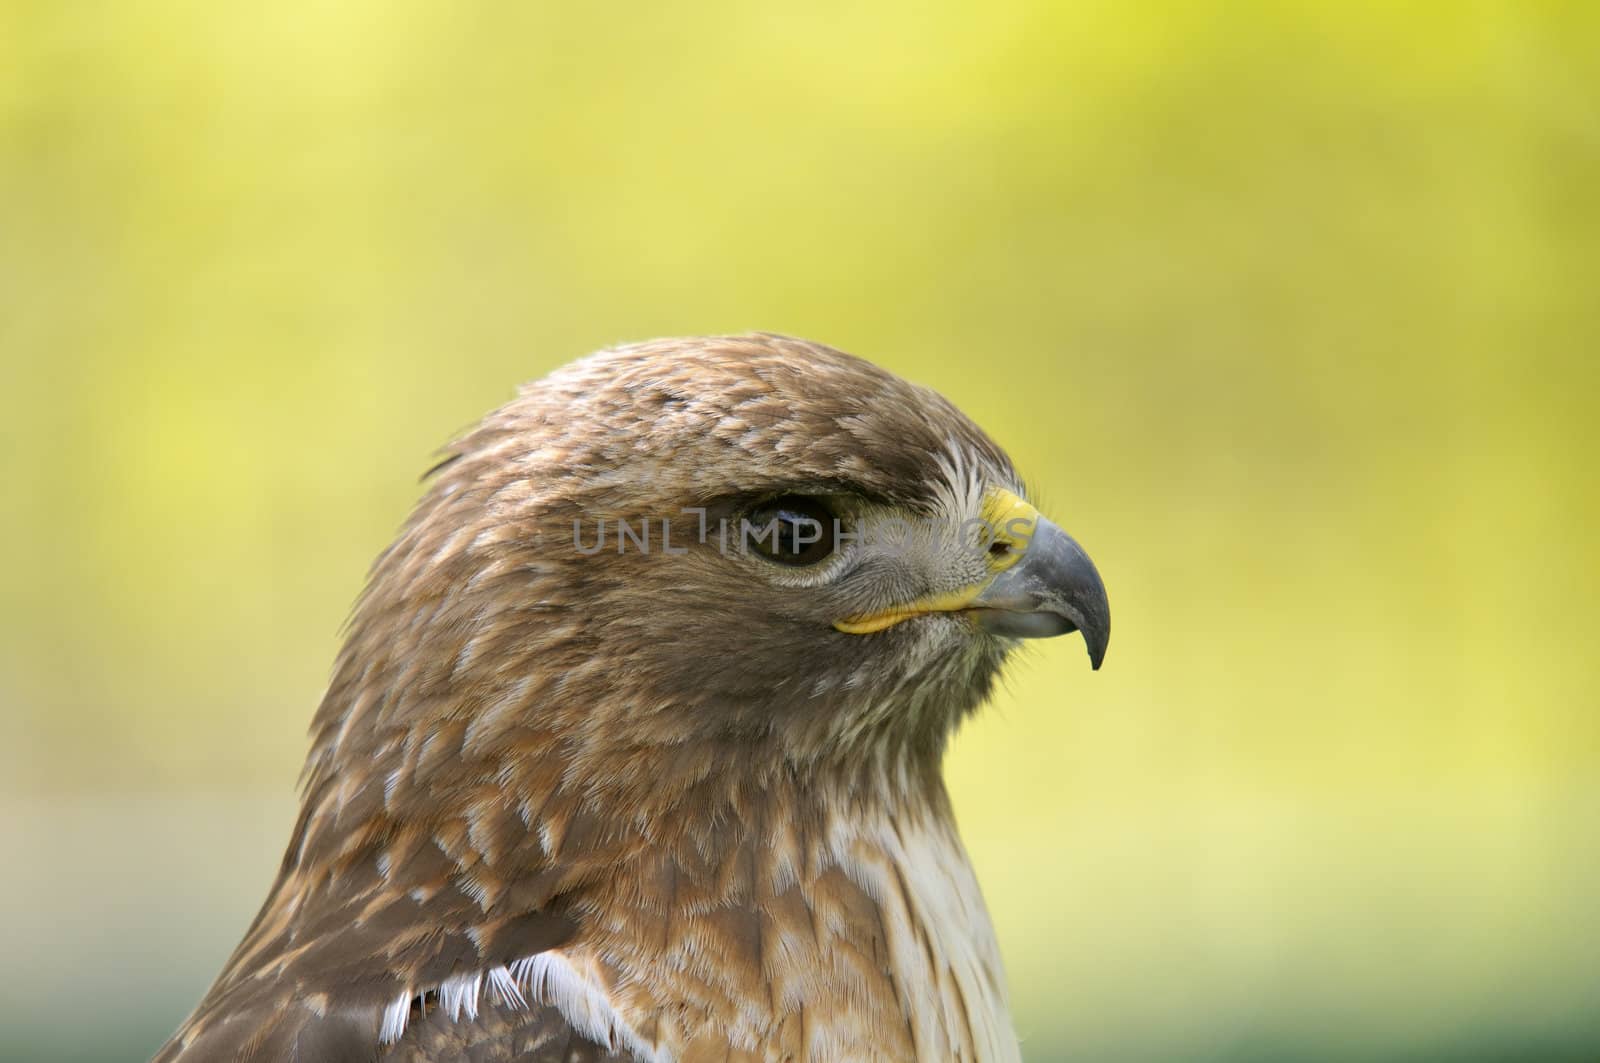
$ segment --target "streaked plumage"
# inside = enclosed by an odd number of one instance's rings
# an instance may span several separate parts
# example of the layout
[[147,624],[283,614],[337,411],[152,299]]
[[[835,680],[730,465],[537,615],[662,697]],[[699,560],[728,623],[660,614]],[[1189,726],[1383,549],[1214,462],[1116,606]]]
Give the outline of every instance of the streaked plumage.
[[[939,775],[947,735],[984,697],[1016,634],[1055,634],[1081,626],[1098,665],[1108,623],[1093,566],[1046,521],[992,552],[923,541],[892,555],[862,542],[843,542],[820,564],[800,568],[697,540],[697,531],[775,497],[819,498],[857,533],[903,518],[934,527],[998,512],[1033,514],[1007,457],[949,402],[854,358],[801,340],[762,336],[661,341],[598,353],[533,385],[454,444],[400,538],[377,562],[313,725],[302,807],[275,886],[221,976],[157,1060],[1017,1060],[998,950]],[[586,550],[605,521],[676,527],[655,549]]]

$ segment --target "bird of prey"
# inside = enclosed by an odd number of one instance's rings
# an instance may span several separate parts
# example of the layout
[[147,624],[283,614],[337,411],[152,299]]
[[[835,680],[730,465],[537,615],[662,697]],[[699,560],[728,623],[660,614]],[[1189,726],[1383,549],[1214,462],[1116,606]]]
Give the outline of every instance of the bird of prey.
[[941,758],[952,729],[982,702],[1019,639],[1081,631],[1095,668],[1105,652],[1110,621],[1103,583],[1081,547],[1035,509],[1004,452],[947,400],[847,354],[795,338],[758,335],[654,341],[598,352],[531,385],[452,444],[409,522],[373,567],[314,721],[299,817],[266,902],[210,990],[156,1059],[198,1061],[999,1061],[1020,1059],[994,934],[941,778]]

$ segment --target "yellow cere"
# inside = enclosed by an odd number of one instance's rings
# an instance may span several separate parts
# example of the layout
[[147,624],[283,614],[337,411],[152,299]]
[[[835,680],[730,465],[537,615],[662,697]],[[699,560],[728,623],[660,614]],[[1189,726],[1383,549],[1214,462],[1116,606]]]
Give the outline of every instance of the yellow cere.
[[986,494],[982,510],[982,517],[994,541],[1005,543],[1012,548],[1000,554],[990,553],[989,560],[991,571],[996,574],[1014,565],[1025,551],[1041,516],[1038,510],[1022,498],[1003,488],[993,488]]

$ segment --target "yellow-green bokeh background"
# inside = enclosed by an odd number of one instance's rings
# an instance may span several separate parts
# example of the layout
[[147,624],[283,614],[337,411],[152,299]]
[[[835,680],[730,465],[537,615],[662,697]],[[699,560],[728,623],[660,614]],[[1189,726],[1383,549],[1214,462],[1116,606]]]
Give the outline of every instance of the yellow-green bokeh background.
[[1105,670],[1091,675],[1076,640],[1034,646],[998,702],[957,740],[949,769],[960,815],[999,928],[1030,1060],[1590,1059],[1600,1056],[1600,810],[1595,531],[1600,260],[1600,5],[1548,3],[487,4],[357,3],[0,4],[0,593],[0,1055],[29,1060],[143,1059],[198,997],[258,904],[288,830],[305,729],[363,571],[402,519],[433,449],[524,380],[610,342],[670,334],[770,328],[829,341],[940,389],[992,430],[1105,572],[1116,622]]

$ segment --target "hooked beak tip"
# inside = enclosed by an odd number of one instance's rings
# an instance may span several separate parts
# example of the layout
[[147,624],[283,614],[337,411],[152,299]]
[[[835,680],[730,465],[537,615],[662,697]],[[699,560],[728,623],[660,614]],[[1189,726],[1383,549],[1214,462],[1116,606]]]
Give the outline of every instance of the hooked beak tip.
[[1000,574],[974,601],[978,622],[989,632],[1018,638],[1047,637],[1081,631],[1093,671],[1101,668],[1109,642],[1110,618],[1106,590],[1097,570],[1081,546],[1051,522],[1040,517],[1020,562]]

